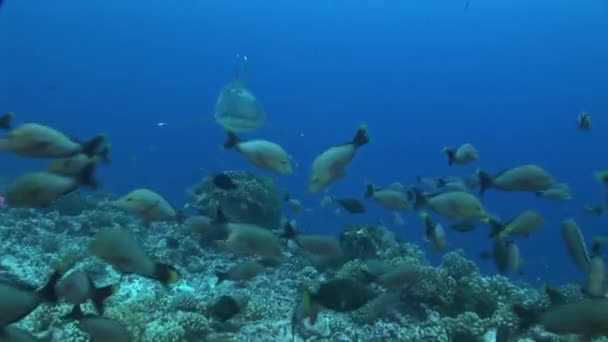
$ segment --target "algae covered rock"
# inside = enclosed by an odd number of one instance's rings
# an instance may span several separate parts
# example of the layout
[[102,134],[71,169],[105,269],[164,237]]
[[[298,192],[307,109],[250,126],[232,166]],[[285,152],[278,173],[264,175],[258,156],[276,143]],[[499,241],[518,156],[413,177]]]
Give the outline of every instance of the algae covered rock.
[[207,176],[189,190],[189,194],[191,198],[191,205],[204,215],[215,217],[217,211],[220,207],[227,219],[231,222],[254,224],[263,227],[273,229],[279,227],[281,202],[277,187],[272,178],[245,171],[227,171],[225,172],[238,187],[230,190],[224,190],[214,185],[212,176]]
[[380,257],[397,247],[398,243],[394,234],[385,227],[381,226],[370,226],[353,224],[346,227],[340,236],[340,243],[345,255],[349,259],[367,259]]

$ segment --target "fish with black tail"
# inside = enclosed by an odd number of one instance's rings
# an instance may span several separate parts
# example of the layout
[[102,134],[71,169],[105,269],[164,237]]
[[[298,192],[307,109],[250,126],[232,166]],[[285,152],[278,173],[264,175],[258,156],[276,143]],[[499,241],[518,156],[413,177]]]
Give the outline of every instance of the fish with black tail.
[[74,270],[66,275],[59,281],[55,287],[55,290],[58,296],[67,302],[74,305],[82,304],[89,300],[91,300],[95,308],[101,316],[104,312],[104,301],[118,290],[118,284],[113,284],[101,287],[97,287],[88,273],[82,270]]
[[[0,116],[0,129],[3,129],[8,130],[12,128],[12,120],[15,114],[16,113],[10,112],[8,112]],[[0,0],[0,8],[2,5],[2,0]]]
[[13,207],[30,208],[44,208],[49,206],[58,199],[84,186],[95,189],[99,187],[99,183],[94,176],[96,164],[89,164],[80,171],[78,175],[72,176],[64,176],[48,172],[34,172],[25,174],[16,180],[11,186],[6,194],[6,200],[8,205]]
[[39,289],[27,283],[18,283],[0,282],[0,304],[0,327],[14,323],[22,319],[28,315],[44,302],[52,303],[56,303],[58,299],[55,290],[55,285],[62,275],[61,271],[55,270],[50,277],[45,285]]
[[84,314],[81,309],[80,305],[76,305],[70,313],[65,317],[77,320],[79,329],[88,334],[92,341],[132,342],[132,337],[127,328],[120,322],[116,320],[99,316]]
[[157,262],[150,258],[132,234],[125,230],[117,228],[107,228],[100,231],[89,245],[89,249],[91,253],[113,266],[119,272],[125,274],[136,274],[151,279],[157,280],[165,285],[171,285],[177,282],[179,275],[175,268],[169,265]]
[[[13,129],[0,139],[0,151],[5,151],[21,157],[38,158],[67,158],[82,153],[92,157],[98,149],[106,139],[106,135],[98,135],[86,142],[81,142],[69,137],[62,132],[51,127],[35,123],[26,123]],[[7,126],[6,121],[3,126]],[[10,119],[8,125],[10,128]]]
[[543,311],[539,311],[522,306],[524,305],[517,304],[512,307],[514,313],[519,319],[519,326],[520,330],[526,330],[535,325],[540,325],[547,331],[556,334],[575,334],[587,339],[593,336],[597,336],[608,335],[608,299],[602,298],[592,298],[559,305],[554,305]]
[[553,187],[555,183],[554,179],[548,172],[538,165],[534,164],[526,164],[504,170],[493,176],[482,170],[478,170],[476,174],[479,180],[480,195],[484,195],[485,191],[492,188],[507,192],[538,192],[547,190]]
[[577,126],[578,130],[585,132],[589,132],[591,129],[591,124],[592,124],[591,120],[591,116],[590,114],[586,112],[582,112],[577,118]]
[[349,142],[342,144],[333,146],[328,148],[319,154],[313,161],[311,174],[309,178],[308,191],[314,193],[326,188],[331,184],[345,177],[345,169],[354,158],[359,148],[369,143],[370,139],[367,133],[367,125],[361,125],[357,131],[353,139]]
[[377,296],[370,287],[354,280],[346,278],[336,278],[320,285],[319,289],[315,293],[305,289],[302,301],[303,316],[308,317],[311,323],[314,324],[318,314],[321,309],[325,309],[340,312],[351,312],[361,307]]
[[445,249],[447,245],[445,229],[443,227],[440,223],[434,222],[429,214],[425,212],[421,212],[420,216],[424,223],[425,228],[424,233],[425,240],[429,242],[432,246],[434,251],[441,251]]

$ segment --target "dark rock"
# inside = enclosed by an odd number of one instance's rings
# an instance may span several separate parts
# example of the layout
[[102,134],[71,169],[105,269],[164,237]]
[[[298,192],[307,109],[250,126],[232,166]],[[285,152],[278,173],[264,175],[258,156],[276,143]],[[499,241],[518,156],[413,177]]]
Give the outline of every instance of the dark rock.
[[353,224],[346,227],[340,236],[340,243],[347,259],[353,259],[358,258],[362,260],[379,257],[381,252],[385,252],[390,249],[396,247],[397,243],[392,233],[382,226],[377,226],[357,225]]
[[217,210],[221,208],[228,221],[233,222],[254,224],[265,228],[274,229],[279,226],[280,218],[281,202],[278,190],[272,178],[258,175],[245,171],[227,171],[223,173],[228,175],[237,187],[226,191],[213,183],[213,176],[208,176],[190,189],[189,193],[191,200],[191,205],[204,215],[211,217],[215,217]]

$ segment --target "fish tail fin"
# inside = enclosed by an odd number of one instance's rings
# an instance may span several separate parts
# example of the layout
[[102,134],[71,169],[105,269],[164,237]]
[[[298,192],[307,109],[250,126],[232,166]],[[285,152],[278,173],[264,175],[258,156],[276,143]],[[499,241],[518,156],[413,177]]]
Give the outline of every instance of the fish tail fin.
[[283,227],[283,231],[280,235],[281,238],[286,238],[284,239],[290,240],[296,237],[297,236],[297,232],[294,226],[291,221],[287,220],[284,225]]
[[111,151],[111,144],[105,144],[97,154],[97,155],[99,159],[103,164],[108,165],[111,163],[110,153]]
[[80,185],[89,187],[93,189],[96,189],[100,187],[100,183],[95,177],[95,173],[97,165],[96,163],[89,163],[82,169],[76,177],[76,179]]
[[366,186],[366,190],[364,194],[364,198],[368,199],[369,198],[373,196],[375,191],[375,187],[373,184],[369,183]]
[[515,304],[512,308],[513,313],[519,318],[519,330],[525,330],[529,328],[536,323],[538,318],[538,314],[533,310],[526,308],[520,304]]
[[226,131],[227,136],[223,146],[226,149],[230,149],[235,147],[242,141],[235,133],[230,131]]
[[186,220],[188,217],[184,210],[180,209],[177,209],[176,212],[175,217],[175,221],[179,224],[177,225],[182,225]]
[[179,274],[175,268],[169,265],[162,263],[156,263],[155,266],[154,278],[158,280],[162,283],[167,286],[171,285],[175,283],[179,280]]
[[601,183],[608,185],[608,170],[600,170],[595,172],[595,178]]
[[99,315],[103,315],[104,311],[104,304],[105,300],[114,294],[118,291],[118,284],[112,284],[104,287],[96,288],[92,297],[93,304]]
[[504,233],[503,233],[506,227],[505,224],[501,223],[501,222],[494,218],[487,218],[487,224],[490,226],[491,230],[488,236],[488,237],[492,239],[498,237],[499,238],[503,237]]
[[77,304],[73,306],[72,310],[68,314],[63,317],[64,319],[67,318],[78,320],[84,317],[85,316],[81,308],[80,304]]
[[214,222],[220,224],[224,224],[228,222],[228,220],[224,213],[222,208],[220,207],[219,206],[216,210],[216,214],[215,217]]
[[92,157],[96,155],[99,147],[106,139],[106,135],[101,134],[94,137],[90,140],[89,141],[82,144],[81,151],[83,153],[89,157]]
[[417,188],[413,188],[412,190],[414,201],[414,209],[418,209],[425,206],[426,205],[428,201],[426,197],[422,192],[421,190]]
[[492,182],[493,184],[492,178],[488,173],[480,169],[480,170],[477,171],[477,176],[479,180],[479,188],[480,186],[479,193],[482,197],[486,190],[492,187]]
[[378,278],[376,275],[369,271],[364,269],[360,270],[362,271],[363,278],[366,283],[372,283],[376,282]]
[[367,125],[363,124],[361,124],[356,134],[351,142],[355,147],[360,147],[370,142],[371,140],[368,134],[367,133]]
[[217,280],[216,285],[220,284],[228,278],[228,272],[218,271],[216,271],[215,274],[218,279]]
[[455,156],[455,151],[453,148],[449,147],[444,147],[442,151],[445,153],[448,159],[448,165],[450,166],[454,164]]
[[14,112],[7,112],[0,117],[0,129],[3,129],[8,130],[12,128],[12,120],[15,114]]
[[58,296],[55,290],[56,285],[63,275],[63,273],[57,270],[55,270],[50,277],[46,284],[40,289],[37,292],[39,296],[43,301],[54,303],[58,301]]

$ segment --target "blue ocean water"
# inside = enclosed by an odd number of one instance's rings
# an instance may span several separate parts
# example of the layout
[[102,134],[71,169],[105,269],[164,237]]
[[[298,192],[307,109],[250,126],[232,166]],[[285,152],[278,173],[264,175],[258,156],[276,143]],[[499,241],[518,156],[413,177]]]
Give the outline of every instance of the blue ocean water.
[[[573,216],[582,226],[587,238],[605,231],[606,219],[583,216],[582,205],[603,200],[603,190],[593,177],[593,171],[607,166],[605,157],[608,104],[608,3],[601,0],[563,1],[471,1],[465,11],[465,1],[211,1],[195,0],[166,1],[63,1],[7,0],[0,12],[0,111],[16,111],[18,120],[43,122],[84,139],[101,131],[110,135],[113,146],[113,164],[99,173],[107,189],[119,194],[141,186],[157,190],[179,207],[186,201],[185,189],[208,173],[229,169],[252,169],[237,153],[220,149],[225,135],[211,118],[218,91],[232,76],[236,53],[247,55],[250,62],[250,85],[265,106],[269,121],[264,128],[244,137],[259,137],[278,142],[290,152],[298,166],[293,176],[275,178],[280,185],[313,210],[298,219],[305,230],[337,235],[346,223],[373,223],[391,216],[377,208],[362,216],[338,215],[318,207],[321,196],[305,193],[310,162],[325,146],[350,140],[360,123],[367,123],[373,142],[360,150],[345,179],[331,188],[332,195],[362,196],[366,180],[382,185],[397,181],[408,184],[417,176],[470,175],[477,167],[492,172],[524,163],[536,162],[573,188],[574,200],[566,203],[551,203],[527,194],[508,194],[490,191],[483,200],[488,209],[506,219],[530,207],[541,211],[548,221],[541,232],[520,243],[523,256],[528,260],[522,280],[559,282],[578,281],[582,276],[568,259],[561,239],[559,222]],[[481,159],[471,167],[448,167],[440,148],[467,142],[477,145]],[[450,248],[461,248],[472,258],[489,246],[485,230],[465,235],[449,232]],[[0,176],[10,178],[45,163],[0,155]],[[406,239],[422,244],[422,228],[418,216],[408,213],[406,227],[391,227]],[[593,115],[593,130],[588,135],[575,130],[576,115],[585,110]],[[495,272],[491,263],[479,261],[484,272]]]

